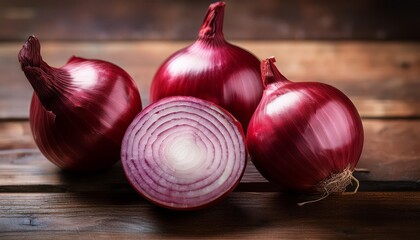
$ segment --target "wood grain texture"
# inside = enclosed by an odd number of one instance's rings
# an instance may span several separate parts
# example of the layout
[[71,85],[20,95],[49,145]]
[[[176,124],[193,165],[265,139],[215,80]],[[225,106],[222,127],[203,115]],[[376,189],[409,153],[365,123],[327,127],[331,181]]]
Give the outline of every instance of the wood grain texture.
[[[333,42],[305,41],[301,42],[277,41],[240,41],[234,43],[252,52],[260,59],[275,55],[277,59],[277,66],[287,78],[296,81],[318,81],[330,84],[341,90],[350,97],[363,117],[420,117],[420,53],[420,44],[395,42],[390,43],[378,42]],[[92,42],[73,43],[69,42],[43,41],[41,38],[43,59],[52,66],[58,67],[64,65],[68,58],[73,55],[89,58],[97,58],[113,62],[123,68],[135,79],[140,91],[144,105],[148,105],[148,99],[150,84],[159,65],[171,54],[177,50],[189,45],[193,41],[175,42],[157,41],[96,43]],[[0,79],[0,118],[27,119],[28,117],[30,99],[32,92],[30,85],[21,71],[17,59],[17,55],[22,45],[23,43],[6,43],[0,44],[0,71],[3,75]]]
[[36,146],[32,136],[28,121],[8,121],[6,122],[0,122],[0,150],[3,150],[19,148],[35,148]]
[[[195,38],[208,6],[212,1],[199,1],[187,0],[175,1],[165,0],[153,1],[121,0],[108,0],[105,5],[101,0],[88,1],[78,0],[74,1],[66,0],[57,1],[49,0],[26,1],[22,0],[1,0],[0,5],[0,40],[24,40],[27,35],[35,34],[45,39],[66,40],[123,40],[165,39],[169,40],[190,39]],[[369,0],[338,1],[330,0],[315,1],[305,0],[296,1],[290,0],[261,0],[257,2],[252,0],[233,1],[228,0],[226,5],[225,24],[225,35],[231,39],[300,39],[347,40],[352,39],[375,40],[420,40],[420,34],[418,30],[420,23],[418,12],[420,5],[416,0],[395,1]]]
[[[0,122],[0,150],[0,172],[0,192],[72,192],[109,191],[116,188],[126,191],[131,189],[125,178],[121,165],[117,164],[107,171],[95,174],[72,174],[63,172],[47,160],[35,147],[30,132],[23,130],[28,128],[28,121],[20,122]],[[399,190],[420,191],[420,149],[417,145],[420,141],[420,121],[410,120],[371,120],[367,119],[363,121],[365,136],[365,146],[357,168],[370,170],[367,172],[361,171],[354,174],[361,182],[360,191],[394,191]],[[260,192],[281,190],[276,186],[269,183],[264,179],[250,162],[247,167],[243,178],[236,191],[256,191]],[[33,148],[23,148],[30,146]],[[25,139],[20,141],[17,139]]]
[[420,225],[420,192],[394,193],[361,193],[350,196],[332,196],[318,203],[301,207],[296,206],[296,202],[302,201],[303,196],[277,193],[232,193],[222,202],[204,210],[193,212],[177,212],[161,209],[150,204],[135,194],[108,192],[106,193],[86,193],[28,194],[16,193],[0,194],[0,237],[10,238],[27,237],[34,239],[46,239],[59,237],[93,237],[98,233],[103,236],[109,233],[109,237],[146,238],[158,238],[195,239],[199,238],[220,239],[274,239],[299,239],[308,237],[318,239],[416,239]]

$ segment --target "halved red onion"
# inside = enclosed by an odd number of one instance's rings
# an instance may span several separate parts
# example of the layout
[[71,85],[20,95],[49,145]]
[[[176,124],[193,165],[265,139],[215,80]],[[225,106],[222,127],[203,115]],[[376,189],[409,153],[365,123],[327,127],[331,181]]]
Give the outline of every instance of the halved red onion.
[[153,203],[166,208],[181,210],[203,208],[223,198],[237,186],[243,174],[246,164],[246,158],[245,137],[240,123],[227,111],[213,103],[193,97],[178,96],[164,98],[150,105],[138,114],[127,130],[122,145],[121,159],[125,173],[130,183],[138,193]]

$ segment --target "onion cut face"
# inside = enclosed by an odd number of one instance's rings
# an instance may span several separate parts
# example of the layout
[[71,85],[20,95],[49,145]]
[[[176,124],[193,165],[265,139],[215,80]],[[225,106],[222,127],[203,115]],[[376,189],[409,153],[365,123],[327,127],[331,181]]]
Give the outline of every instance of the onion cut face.
[[126,175],[130,183],[138,193],[153,203],[166,208],[178,210],[187,210],[203,208],[210,205],[223,198],[236,187],[242,177],[246,164],[246,158],[245,137],[240,123],[227,111],[213,103],[193,97],[179,96],[164,98],[150,105],[138,114],[127,130],[122,143],[121,160]]

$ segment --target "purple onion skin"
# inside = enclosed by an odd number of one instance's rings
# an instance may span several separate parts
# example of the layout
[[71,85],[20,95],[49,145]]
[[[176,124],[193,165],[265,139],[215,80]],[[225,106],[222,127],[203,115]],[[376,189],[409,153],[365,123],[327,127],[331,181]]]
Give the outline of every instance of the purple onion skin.
[[233,114],[241,123],[244,130],[246,130],[250,119],[262,96],[263,87],[260,78],[260,61],[254,55],[243,49],[229,43],[224,39],[223,32],[224,2],[217,2],[210,5],[206,16],[200,30],[198,39],[191,45],[178,51],[165,60],[157,71],[151,84],[150,97],[151,103],[165,97],[181,95],[186,96],[192,96],[210,101],[224,108]]
[[256,167],[265,178],[287,189],[302,192],[318,192],[317,186],[323,181],[327,180],[333,174],[339,174],[347,169],[353,171],[359,160],[362,151],[364,139],[363,128],[361,120],[357,110],[351,101],[344,94],[334,87],[322,83],[310,82],[292,82],[286,79],[277,69],[274,65],[274,57],[263,61],[262,66],[262,73],[265,89],[262,99],[250,122],[246,141],[251,158]]
[[19,59],[23,71],[34,89],[30,109],[30,127],[37,146],[46,158],[64,170],[81,172],[102,170],[111,166],[119,160],[121,142],[126,129],[136,115],[142,108],[139,91],[132,78],[121,68],[111,63],[100,60],[90,60],[77,57],[72,57],[62,68],[55,68],[50,66],[42,60],[40,53],[40,43],[35,37],[31,36],[23,47],[19,54]]

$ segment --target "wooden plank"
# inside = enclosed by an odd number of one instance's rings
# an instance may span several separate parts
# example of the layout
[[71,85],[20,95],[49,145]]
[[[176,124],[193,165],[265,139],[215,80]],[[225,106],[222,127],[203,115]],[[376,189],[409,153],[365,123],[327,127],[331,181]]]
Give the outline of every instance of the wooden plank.
[[[108,1],[104,5],[101,0],[85,1],[79,0],[75,1],[63,0],[59,2],[51,0],[28,1],[2,0],[0,4],[0,40],[21,40],[29,34],[36,34],[46,39],[66,40],[109,39],[117,40],[134,39],[191,39],[195,38],[210,1],[201,1],[183,0],[174,2],[169,0],[151,1],[121,0]],[[418,30],[420,23],[418,12],[420,5],[417,0],[395,1],[365,0],[343,1],[326,0],[314,2],[309,0],[294,1],[290,0],[261,0],[257,2],[250,0],[227,1],[225,20],[225,34],[231,39],[357,39],[420,40],[420,34]]]
[[[62,171],[57,167],[51,163],[36,149],[19,149],[15,150],[6,150],[0,151],[0,192],[77,192],[100,191],[106,191],[116,189],[123,191],[132,191],[130,186],[125,177],[121,164],[119,162],[109,170],[97,173],[83,174],[70,173]],[[239,191],[245,191],[251,189],[259,191],[265,191],[278,189],[263,178],[255,168],[251,162],[247,166],[245,176],[243,177]]]
[[[0,172],[0,192],[74,192],[97,191],[107,191],[117,188],[125,191],[131,189],[126,180],[120,163],[109,170],[101,173],[80,175],[81,174],[71,174],[60,171],[57,167],[45,159],[40,152],[36,149],[29,132],[23,129],[28,129],[28,122],[0,122],[0,150]],[[356,172],[355,176],[361,181],[360,191],[420,190],[420,149],[417,145],[420,141],[420,121],[414,120],[373,120],[367,119],[363,121],[365,133],[365,146],[357,168],[368,169],[370,172]],[[246,171],[237,191],[273,191],[280,189],[267,181],[259,173],[251,163],[247,166]],[[33,148],[25,149],[21,147],[32,146]]]
[[16,239],[27,237],[34,239],[48,239],[77,237],[90,238],[96,235],[127,239],[139,238],[212,239],[307,239],[417,239],[420,226],[420,192],[361,193],[350,196],[331,196],[315,204],[311,204],[300,207],[295,205],[305,197],[286,194],[272,193],[232,193],[222,202],[212,207],[200,211],[190,212],[177,212],[165,210],[153,206],[135,194],[108,192],[103,194],[91,193],[78,194],[70,193],[48,194],[27,194],[23,193],[0,194],[0,237]]
[[0,122],[0,150],[12,149],[19,148],[35,148],[36,146],[32,136],[28,121],[10,121],[8,122]]
[[[318,81],[330,84],[340,89],[352,99],[363,117],[420,117],[420,54],[420,44],[395,42],[390,43],[376,42],[315,42],[263,41],[241,41],[234,43],[252,52],[260,59],[275,55],[278,61],[277,65],[289,79],[297,81]],[[171,54],[192,42],[118,42],[106,43],[84,42],[79,43],[42,41],[42,51],[44,59],[53,66],[62,66],[72,54],[88,58],[97,58],[107,60],[115,63],[122,67],[135,79],[140,90],[144,105],[148,105],[148,95],[151,81],[159,65]],[[0,43],[0,71],[3,75],[0,79],[0,118],[24,119],[28,117],[30,98],[32,94],[32,89],[20,69],[16,55],[24,42],[19,43]]]
[[357,167],[369,169],[370,173],[364,175],[365,180],[412,180],[420,182],[420,151],[419,147],[420,139],[420,121],[416,120],[388,120],[384,121],[378,120],[373,120],[369,121],[364,121],[365,139],[365,144],[359,166]]

